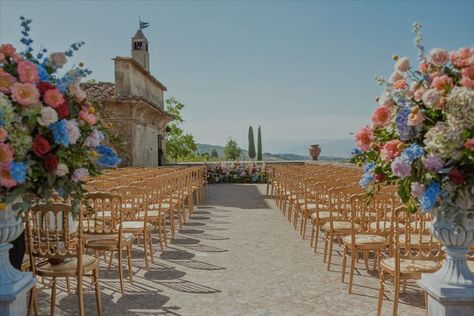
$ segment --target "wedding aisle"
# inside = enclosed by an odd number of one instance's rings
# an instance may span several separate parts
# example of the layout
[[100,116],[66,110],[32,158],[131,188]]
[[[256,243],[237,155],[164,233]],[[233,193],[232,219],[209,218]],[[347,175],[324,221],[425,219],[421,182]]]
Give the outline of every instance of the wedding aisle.
[[[340,283],[340,253],[335,250],[332,271],[328,272],[322,258],[322,242],[316,255],[309,246],[309,240],[303,240],[276,208],[272,199],[265,197],[265,185],[209,185],[207,204],[197,209],[164,252],[160,252],[156,240],[155,247],[155,263],[145,270],[141,247],[135,246],[133,256],[133,284],[125,281],[126,295],[122,297],[117,276],[117,261],[114,259],[110,272],[103,261],[100,275],[104,315],[371,315],[375,313],[378,284],[377,275],[367,275],[362,263],[354,279],[354,294],[347,294],[347,284]],[[77,297],[72,293],[67,295],[65,283],[60,282],[56,311],[58,315],[77,315]],[[421,308],[423,296],[418,292],[407,302],[402,296],[399,308],[400,315],[425,315],[425,310]],[[86,315],[96,315],[94,293],[86,278]],[[43,286],[39,301],[40,315],[49,314],[49,287]],[[391,301],[385,300],[383,314],[391,314]],[[409,288],[409,294],[415,293]]]

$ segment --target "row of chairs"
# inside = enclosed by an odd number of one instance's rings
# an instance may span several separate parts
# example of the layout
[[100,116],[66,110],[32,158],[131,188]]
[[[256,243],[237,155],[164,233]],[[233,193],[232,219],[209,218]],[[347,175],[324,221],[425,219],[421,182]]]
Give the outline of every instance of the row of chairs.
[[345,283],[346,267],[349,261],[349,276],[348,293],[352,293],[355,266],[361,254],[364,261],[366,270],[369,271],[369,257],[373,262],[373,268],[379,276],[379,292],[376,312],[380,315],[386,289],[394,293],[393,315],[397,314],[400,291],[405,292],[408,280],[419,279],[422,273],[431,273],[437,271],[442,265],[444,256],[440,242],[433,237],[430,230],[431,216],[419,213],[412,214],[407,213],[394,188],[390,186],[384,186],[370,196],[357,184],[363,171],[352,166],[331,164],[317,165],[291,166],[270,166],[268,173],[267,194],[271,195],[287,220],[297,229],[299,224],[299,231],[302,238],[306,237],[307,223],[311,222],[311,233],[310,244],[316,252],[321,235],[324,246],[323,258],[329,272],[331,266],[334,247],[339,246],[342,252],[341,281]]
[[[87,193],[83,197],[77,217],[73,218],[73,208],[68,201],[64,201],[59,198],[34,207],[25,214],[26,238],[29,257],[29,268],[35,276],[51,279],[51,299],[50,314],[55,313],[57,278],[65,278],[68,292],[70,291],[70,278],[75,278],[79,305],[79,314],[84,315],[83,276],[91,277],[91,284],[95,287],[97,310],[98,314],[102,315],[99,278],[99,259],[103,253],[105,259],[109,255],[109,269],[115,252],[118,258],[118,268],[121,294],[125,295],[123,270],[125,265],[123,252],[126,252],[129,281],[133,283],[132,262],[132,245],[136,240],[142,244],[145,263],[145,267],[149,269],[149,262],[154,262],[154,253],[153,234],[157,233],[161,252],[175,235],[177,222],[180,227],[192,213],[195,205],[201,203],[205,197],[207,184],[205,170],[200,166],[187,168],[129,168],[110,170],[98,177],[89,179],[86,184]],[[37,289],[33,288],[30,296],[29,313],[36,314]]]

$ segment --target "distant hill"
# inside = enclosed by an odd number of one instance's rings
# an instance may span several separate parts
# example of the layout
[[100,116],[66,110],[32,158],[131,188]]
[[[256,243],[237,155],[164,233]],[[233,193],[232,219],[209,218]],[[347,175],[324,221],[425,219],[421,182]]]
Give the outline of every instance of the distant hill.
[[[312,159],[308,156],[300,155],[301,154],[287,153],[282,154],[280,153],[276,154],[265,152],[267,153],[263,153],[263,160],[270,161],[275,161],[296,160],[300,161],[305,160],[309,160]],[[214,148],[217,152],[220,159],[224,158],[224,147],[222,146],[206,144],[202,144],[198,143],[197,146],[197,151],[200,155],[206,153],[210,154]],[[331,157],[321,156],[319,160],[340,160],[342,161],[346,158],[338,157],[329,156]],[[240,157],[241,160],[247,160],[249,159],[247,150],[242,149],[242,153]]]

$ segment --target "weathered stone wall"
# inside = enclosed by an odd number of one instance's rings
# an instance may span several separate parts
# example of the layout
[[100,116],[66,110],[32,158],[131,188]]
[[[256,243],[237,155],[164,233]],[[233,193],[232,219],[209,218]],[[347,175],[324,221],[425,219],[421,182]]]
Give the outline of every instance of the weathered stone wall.
[[155,78],[154,78],[135,61],[129,58],[116,57],[114,60],[115,64],[115,85],[116,93],[120,98],[135,97],[141,97],[158,106],[162,110],[164,109],[163,90],[164,87],[159,84]]

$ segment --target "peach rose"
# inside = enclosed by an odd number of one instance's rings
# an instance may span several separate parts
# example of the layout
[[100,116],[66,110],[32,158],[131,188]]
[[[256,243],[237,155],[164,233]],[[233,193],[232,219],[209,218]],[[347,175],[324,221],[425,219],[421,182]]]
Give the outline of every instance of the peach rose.
[[466,87],[474,89],[474,66],[470,66],[470,67],[463,68],[461,72],[462,75],[461,84],[462,85]]
[[17,65],[17,69],[19,76],[20,81],[24,83],[36,83],[40,80],[38,70],[36,65],[29,61],[20,61]]
[[406,88],[407,86],[407,84],[405,80],[403,79],[399,79],[401,80],[398,80],[393,83],[393,87],[396,89],[400,90]]
[[423,74],[427,73],[429,68],[429,65],[426,63],[421,63],[418,68],[419,71]]
[[431,63],[436,65],[441,66],[445,65],[449,60],[449,55],[447,51],[439,48],[435,48],[431,50],[429,54],[430,61]]
[[5,165],[1,168],[0,173],[1,171],[0,181],[0,185],[1,185],[7,188],[11,188],[17,185],[16,181],[13,179],[8,169],[8,166]]
[[398,140],[391,140],[384,144],[380,152],[380,153],[382,160],[386,161],[387,162],[399,156],[404,143],[402,141]]
[[9,144],[1,143],[0,144],[0,165],[8,165],[13,159],[13,151],[10,145]]
[[457,51],[453,51],[450,55],[450,59],[453,65],[459,68],[469,67],[470,66],[474,66],[474,48],[469,49],[471,48],[463,47],[465,48],[461,48]]
[[355,135],[355,139],[358,146],[361,150],[365,151],[369,150],[373,139],[373,132],[371,128],[367,126],[358,131]]
[[81,102],[85,100],[87,96],[86,92],[80,88],[80,79],[75,82],[69,88],[69,92],[75,97],[78,102]]
[[415,100],[418,101],[422,99],[422,97],[426,91],[426,88],[422,86],[420,86],[414,93],[413,95]]
[[396,82],[396,81],[404,79],[404,77],[401,72],[397,71],[394,71],[389,78],[389,81],[392,82]]
[[7,72],[2,69],[4,68],[0,68],[0,92],[2,92],[6,93],[10,92],[10,87],[16,82],[17,82],[16,78]]
[[18,83],[13,84],[11,88],[10,88],[13,100],[21,105],[26,106],[30,106],[39,103],[40,94],[36,86],[30,83],[22,83],[16,82]]
[[0,52],[4,54],[6,56],[12,56],[16,53],[16,49],[10,44],[4,44],[0,46]]
[[425,106],[429,108],[438,106],[441,98],[441,94],[438,90],[434,89],[428,89],[422,96],[422,98],[421,98]]
[[45,103],[53,108],[55,108],[61,105],[65,102],[63,94],[57,89],[50,89],[46,91],[44,95],[44,99]]
[[409,114],[407,122],[407,125],[411,126],[415,126],[421,124],[425,119],[418,107],[416,107],[411,111],[413,112]]
[[0,127],[0,142],[4,142],[7,136],[8,136],[8,132],[4,129]]
[[440,75],[442,76],[436,76],[433,80],[431,84],[431,86],[432,86],[439,90],[444,90],[452,87],[453,83],[453,81],[449,76],[445,75]]
[[391,116],[391,110],[390,106],[388,106],[384,105],[379,107],[373,112],[372,119],[374,126],[384,126],[388,124],[390,120]]

